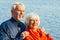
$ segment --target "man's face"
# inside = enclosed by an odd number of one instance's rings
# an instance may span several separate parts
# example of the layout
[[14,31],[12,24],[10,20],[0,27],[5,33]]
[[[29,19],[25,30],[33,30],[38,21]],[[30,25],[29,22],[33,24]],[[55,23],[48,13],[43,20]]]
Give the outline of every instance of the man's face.
[[19,21],[23,18],[24,14],[24,6],[20,5],[17,5],[15,10],[14,10],[12,14],[13,18],[17,21]]

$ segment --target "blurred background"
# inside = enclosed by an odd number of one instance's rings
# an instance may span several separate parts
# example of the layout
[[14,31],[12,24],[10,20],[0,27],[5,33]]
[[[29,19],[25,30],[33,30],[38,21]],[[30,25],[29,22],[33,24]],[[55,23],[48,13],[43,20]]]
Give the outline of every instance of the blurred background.
[[24,4],[25,6],[25,15],[22,21],[23,23],[25,21],[26,15],[33,12],[38,14],[40,18],[40,22],[41,20],[39,28],[43,27],[45,29],[46,33],[48,33],[56,40],[60,40],[60,0],[0,0],[0,24],[5,21],[11,18],[11,10],[10,12],[12,4],[16,2],[20,2]]

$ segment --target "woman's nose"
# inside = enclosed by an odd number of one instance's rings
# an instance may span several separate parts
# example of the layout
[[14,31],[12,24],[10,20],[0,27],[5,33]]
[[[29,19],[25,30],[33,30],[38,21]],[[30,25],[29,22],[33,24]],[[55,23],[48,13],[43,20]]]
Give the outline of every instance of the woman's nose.
[[33,22],[36,23],[36,21]]

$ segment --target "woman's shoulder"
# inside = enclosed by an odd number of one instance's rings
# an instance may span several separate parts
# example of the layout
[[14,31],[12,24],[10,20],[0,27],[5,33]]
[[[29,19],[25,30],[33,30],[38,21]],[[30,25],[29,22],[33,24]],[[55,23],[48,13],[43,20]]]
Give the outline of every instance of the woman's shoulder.
[[38,31],[45,32],[45,29],[43,28],[38,28]]

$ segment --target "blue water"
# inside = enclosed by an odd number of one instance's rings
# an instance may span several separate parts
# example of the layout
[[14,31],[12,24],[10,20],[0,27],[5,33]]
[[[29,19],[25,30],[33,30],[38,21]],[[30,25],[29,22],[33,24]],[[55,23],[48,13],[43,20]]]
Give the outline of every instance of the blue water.
[[11,16],[11,12],[10,12],[12,4],[16,2],[20,2],[24,4],[25,6],[25,15],[22,21],[24,22],[25,20],[26,15],[32,12],[34,12],[38,14],[40,18],[41,22],[39,27],[44,27],[46,32],[46,33],[50,33],[52,37],[56,40],[60,40],[60,29],[59,31],[60,27],[60,0],[0,0],[0,24],[5,21],[9,19]]

